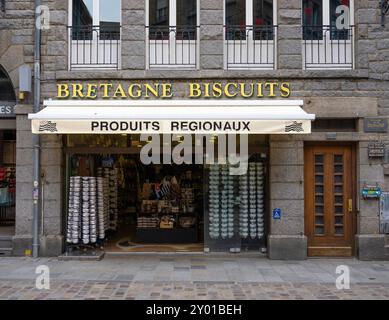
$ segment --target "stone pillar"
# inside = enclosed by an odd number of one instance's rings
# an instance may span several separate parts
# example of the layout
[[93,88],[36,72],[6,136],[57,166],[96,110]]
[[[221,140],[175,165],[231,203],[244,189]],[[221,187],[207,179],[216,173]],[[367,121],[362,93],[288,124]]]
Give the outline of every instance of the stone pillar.
[[16,205],[15,228],[15,234],[13,240],[13,255],[20,256],[24,256],[27,250],[32,250],[32,210],[33,206],[32,197],[33,173],[33,147],[31,131],[31,124],[27,117],[27,113],[32,111],[32,107],[18,105],[15,108],[17,114],[16,119],[17,134],[16,147]]
[[63,156],[62,149],[62,135],[42,135],[41,146],[41,167],[43,191],[43,200],[42,213],[44,222],[42,226],[40,241],[40,256],[57,256],[63,253],[63,245],[64,241],[63,230],[63,191],[62,160]]
[[[380,233],[379,226],[380,222],[379,213],[379,201],[375,199],[364,200],[359,194],[359,202],[358,231],[356,237],[356,242],[358,257],[362,260],[382,260],[389,257],[389,256],[385,256],[385,235]],[[378,182],[382,186],[384,186],[384,169],[381,163],[382,159],[368,159],[368,141],[364,142],[360,142],[359,149],[359,182],[360,190],[365,185],[374,185]]]
[[[292,136],[270,136],[270,209],[271,213],[270,222],[270,233],[268,239],[268,250],[270,259],[282,259],[299,260],[306,259],[307,255],[307,239],[304,233],[304,147],[303,142]],[[280,208],[282,211],[281,219],[277,220],[273,219],[272,212],[274,208]]]
[[144,70],[146,66],[146,60],[148,57],[146,53],[145,11],[145,1],[137,0],[124,0],[122,3],[122,20],[121,41],[122,45],[121,52],[121,69]]
[[41,43],[41,48],[42,52],[41,57],[41,61],[42,81],[52,81],[55,77],[55,71],[66,71],[69,67],[69,38],[70,30],[67,29],[69,15],[68,6],[68,1],[56,0],[53,1],[46,1],[43,4],[48,6],[50,11],[50,28],[46,30],[42,30]]
[[278,60],[277,69],[293,69],[302,70],[302,41],[301,43],[302,35],[302,0],[279,0],[278,3]]
[[200,3],[200,70],[219,69],[223,69],[224,64],[223,33],[224,12],[223,9],[223,0],[202,0]]

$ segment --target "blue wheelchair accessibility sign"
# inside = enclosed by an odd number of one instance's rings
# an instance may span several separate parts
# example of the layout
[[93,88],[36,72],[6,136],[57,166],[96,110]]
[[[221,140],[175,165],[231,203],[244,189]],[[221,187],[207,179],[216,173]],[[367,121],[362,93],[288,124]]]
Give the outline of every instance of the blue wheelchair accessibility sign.
[[278,220],[282,219],[281,218],[281,210],[280,208],[277,208],[273,209],[273,219]]

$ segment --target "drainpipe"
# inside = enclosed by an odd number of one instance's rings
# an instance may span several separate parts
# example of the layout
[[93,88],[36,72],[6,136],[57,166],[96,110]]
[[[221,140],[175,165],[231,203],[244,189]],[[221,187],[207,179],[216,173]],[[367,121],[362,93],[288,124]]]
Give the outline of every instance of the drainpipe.
[[[32,251],[34,259],[39,256],[39,225],[40,203],[40,140],[40,136],[36,134],[33,134],[33,213],[33,224],[32,228],[33,238]],[[38,19],[40,18],[39,9],[42,0],[35,0],[35,24],[34,47],[34,103],[33,112],[36,113],[40,111],[40,101],[41,97],[40,88],[40,67],[41,45],[41,31],[37,24]]]

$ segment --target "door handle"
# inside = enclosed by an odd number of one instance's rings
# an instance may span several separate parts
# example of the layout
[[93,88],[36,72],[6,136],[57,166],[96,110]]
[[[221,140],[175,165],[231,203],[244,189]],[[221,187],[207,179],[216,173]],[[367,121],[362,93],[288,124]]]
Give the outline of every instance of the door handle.
[[353,200],[352,199],[348,199],[348,212],[353,212]]

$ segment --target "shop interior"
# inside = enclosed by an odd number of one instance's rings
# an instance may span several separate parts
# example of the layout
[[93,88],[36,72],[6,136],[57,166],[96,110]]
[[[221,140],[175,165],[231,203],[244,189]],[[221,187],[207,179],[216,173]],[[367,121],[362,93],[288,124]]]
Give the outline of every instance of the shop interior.
[[13,236],[15,232],[15,204],[16,182],[16,130],[0,130],[0,236]]
[[[203,251],[203,165],[167,165],[161,164],[145,165],[141,163],[139,155],[141,144],[136,136],[100,136],[100,137],[70,136],[67,144],[75,148],[74,153],[67,155],[68,176],[67,241],[68,246],[99,244],[107,251],[112,252]],[[100,147],[94,150],[88,149],[93,154],[78,153],[78,149],[94,143]],[[102,146],[106,150],[99,150]]]
[[[260,156],[255,156],[250,166],[251,173],[239,178],[228,178],[228,167],[188,164],[141,164],[139,150],[148,142],[140,142],[139,135],[69,135],[65,138],[66,178],[66,206],[65,210],[66,246],[68,252],[81,247],[99,247],[107,252],[203,252],[207,247],[221,248],[242,247],[259,249],[265,246],[265,230],[263,194],[259,197],[250,193],[264,192],[263,182],[264,166]],[[242,186],[247,190],[246,201],[241,209],[236,201],[241,195]],[[256,179],[255,170],[261,170],[261,177]],[[234,231],[235,225],[240,225],[239,231]],[[254,206],[249,207],[249,201],[254,201]],[[227,200],[218,206],[223,197]],[[238,209],[240,216],[235,216]],[[258,179],[258,190],[255,184]],[[259,146],[254,144],[257,151]]]

